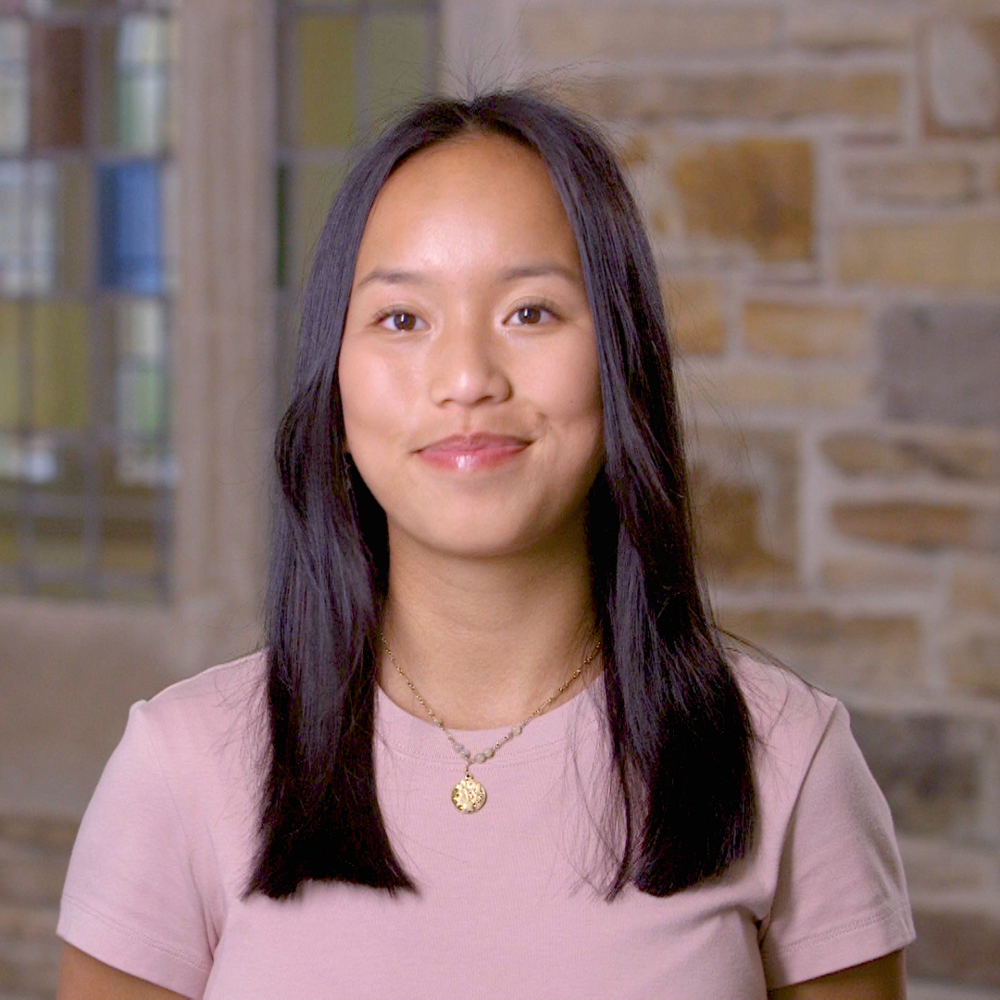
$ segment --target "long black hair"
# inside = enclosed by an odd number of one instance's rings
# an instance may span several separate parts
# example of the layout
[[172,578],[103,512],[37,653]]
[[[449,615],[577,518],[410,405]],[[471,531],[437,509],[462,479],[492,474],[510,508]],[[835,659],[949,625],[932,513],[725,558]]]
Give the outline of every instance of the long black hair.
[[603,646],[607,725],[617,796],[615,841],[622,847],[606,892],[611,899],[629,884],[662,897],[718,874],[748,850],[755,819],[752,723],[700,591],[667,323],[652,253],[634,200],[612,153],[593,126],[549,100],[526,90],[493,92],[470,100],[434,99],[422,103],[391,127],[360,156],[334,201],[319,241],[304,302],[292,397],[278,430],[275,454],[280,485],[273,522],[266,618],[270,750],[262,796],[258,852],[247,891],[285,898],[306,879],[343,881],[391,891],[416,889],[394,852],[377,804],[374,769],[377,642],[389,560],[385,517],[346,455],[337,363],[359,244],[372,203],[389,176],[405,159],[432,145],[475,132],[505,136],[534,150],[546,164],[576,237],[598,344],[606,460],[588,499],[588,531],[596,612]]

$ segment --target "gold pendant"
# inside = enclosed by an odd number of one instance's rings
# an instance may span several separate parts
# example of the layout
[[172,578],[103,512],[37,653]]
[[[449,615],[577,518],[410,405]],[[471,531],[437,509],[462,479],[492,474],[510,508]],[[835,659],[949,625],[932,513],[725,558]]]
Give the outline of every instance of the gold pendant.
[[462,780],[454,787],[451,798],[456,808],[463,813],[474,813],[478,811],[484,806],[487,797],[485,787],[467,772]]

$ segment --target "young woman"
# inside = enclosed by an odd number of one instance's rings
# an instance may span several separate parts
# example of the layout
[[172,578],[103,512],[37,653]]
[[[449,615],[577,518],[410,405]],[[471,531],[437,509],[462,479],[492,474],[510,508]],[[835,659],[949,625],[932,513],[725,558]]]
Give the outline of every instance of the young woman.
[[914,936],[889,814],[852,738],[843,706],[788,674],[725,649],[699,592],[668,337],[651,250],[620,170],[594,130],[540,97],[516,92],[424,104],[392,128],[360,160],[337,196],[321,239],[305,302],[293,398],[277,436],[280,494],[273,531],[266,651],[208,671],[136,706],[82,824],[65,889],[58,932],[67,942],[59,996],[352,997],[903,997],[902,949]]

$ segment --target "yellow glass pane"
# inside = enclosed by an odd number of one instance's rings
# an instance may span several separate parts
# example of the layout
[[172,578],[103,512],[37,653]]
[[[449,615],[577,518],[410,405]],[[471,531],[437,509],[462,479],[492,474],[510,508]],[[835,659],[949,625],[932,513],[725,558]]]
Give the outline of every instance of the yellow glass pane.
[[9,429],[16,427],[19,421],[20,393],[20,333],[19,328],[20,308],[13,302],[0,302],[0,428]]
[[292,169],[294,216],[292,232],[291,287],[295,290],[302,288],[308,276],[316,246],[333,200],[344,178],[345,168],[342,164],[299,165]]
[[34,552],[37,562],[44,565],[76,570],[84,570],[86,556],[83,539],[83,521],[81,517],[37,517],[34,524],[35,536]]
[[345,146],[351,135],[355,105],[354,49],[357,32],[357,18],[346,15],[308,15],[295,20],[292,54],[296,84],[295,97],[297,103],[298,143],[309,148]]
[[367,61],[370,76],[372,109],[376,121],[424,94],[427,88],[424,68],[427,60],[430,35],[427,17],[421,14],[399,13],[376,14],[371,17]]
[[16,516],[13,512],[0,510],[0,566],[12,566],[18,562],[18,534]]
[[91,261],[92,215],[91,195],[92,189],[90,173],[86,165],[77,163],[66,163],[61,167],[62,179],[60,197],[61,228],[60,237],[59,283],[63,288],[74,291],[81,291],[87,288],[90,282]]
[[47,302],[32,307],[30,321],[32,350],[33,390],[32,406],[34,426],[39,429],[58,428],[83,428],[89,420],[89,377],[87,331],[87,309],[83,304]]

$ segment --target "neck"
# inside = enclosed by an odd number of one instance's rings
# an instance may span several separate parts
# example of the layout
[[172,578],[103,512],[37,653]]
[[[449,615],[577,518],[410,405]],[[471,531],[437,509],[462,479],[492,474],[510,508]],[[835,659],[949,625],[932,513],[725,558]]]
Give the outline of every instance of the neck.
[[[421,549],[390,536],[390,568],[384,635],[399,665],[447,727],[461,729],[494,728],[518,724],[551,696],[573,673],[593,650],[595,622],[586,544],[582,531],[572,544],[551,544],[543,551],[489,559],[458,558]],[[419,717],[427,716],[387,656],[381,657],[380,682],[387,695],[401,707]],[[550,708],[577,694],[600,670],[599,656]]]

